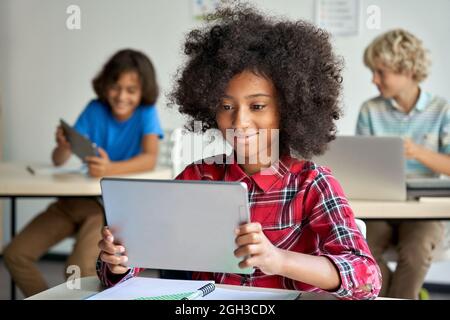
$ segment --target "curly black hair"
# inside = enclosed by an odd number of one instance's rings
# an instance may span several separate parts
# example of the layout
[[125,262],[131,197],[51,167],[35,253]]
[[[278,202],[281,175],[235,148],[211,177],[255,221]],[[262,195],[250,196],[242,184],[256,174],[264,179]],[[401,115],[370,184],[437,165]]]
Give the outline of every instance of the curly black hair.
[[305,21],[290,21],[285,19],[266,16],[250,5],[238,3],[231,7],[221,7],[214,13],[206,17],[206,27],[199,29],[195,29],[188,33],[184,46],[184,52],[187,56],[187,61],[176,77],[175,87],[169,96],[170,103],[178,105],[181,113],[190,116],[191,120],[187,126],[190,130],[194,130],[194,121],[202,121],[204,131],[210,128],[217,128],[215,117],[219,103],[231,78],[247,69],[272,81],[277,93],[277,102],[280,114],[280,154],[285,154],[293,151],[298,156],[308,159],[325,151],[328,143],[335,138],[336,132],[335,120],[339,119],[342,113],[339,103],[342,79],[341,75],[342,61],[334,55],[327,32]]

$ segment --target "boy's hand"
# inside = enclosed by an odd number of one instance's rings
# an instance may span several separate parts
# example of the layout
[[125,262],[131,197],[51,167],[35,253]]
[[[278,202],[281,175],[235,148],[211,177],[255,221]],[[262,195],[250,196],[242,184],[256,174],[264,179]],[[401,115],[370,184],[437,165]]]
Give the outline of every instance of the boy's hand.
[[266,274],[281,274],[281,249],[277,248],[270,242],[262,231],[262,227],[260,223],[250,223],[239,226],[239,228],[235,230],[236,236],[236,243],[239,247],[234,251],[235,257],[247,257],[239,263],[239,268],[257,267]]
[[111,162],[108,155],[105,150],[101,149],[103,148],[98,147],[98,149],[99,157],[86,157],[86,161],[88,165],[89,173],[92,177],[101,177],[107,175],[109,171],[111,164]]
[[404,147],[405,157],[408,159],[417,159],[417,158],[423,149],[423,147],[422,146],[415,143],[409,138],[404,138]]
[[128,261],[128,257],[122,254],[125,252],[125,247],[120,245],[114,245],[114,238],[111,232],[107,227],[102,228],[102,240],[97,244],[101,251],[100,254],[100,260],[106,263],[110,271],[115,274],[123,274],[127,272],[130,268],[122,265]]
[[55,134],[55,138],[58,148],[63,149],[71,150],[71,146],[64,134],[63,130],[61,126],[58,126]]

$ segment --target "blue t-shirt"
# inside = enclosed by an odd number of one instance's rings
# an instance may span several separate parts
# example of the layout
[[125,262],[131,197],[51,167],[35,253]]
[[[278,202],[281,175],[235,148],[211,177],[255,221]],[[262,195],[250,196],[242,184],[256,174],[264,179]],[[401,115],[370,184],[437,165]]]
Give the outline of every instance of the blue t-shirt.
[[142,140],[145,135],[150,134],[154,134],[158,135],[160,139],[163,138],[163,132],[161,128],[156,108],[155,106],[151,105],[137,107],[130,118],[124,121],[117,120],[113,115],[109,106],[98,100],[92,100],[80,115],[76,122],[74,127],[78,132],[87,137],[98,146],[102,148],[108,153],[110,160],[115,161],[119,161],[126,160],[138,155],[142,152]]

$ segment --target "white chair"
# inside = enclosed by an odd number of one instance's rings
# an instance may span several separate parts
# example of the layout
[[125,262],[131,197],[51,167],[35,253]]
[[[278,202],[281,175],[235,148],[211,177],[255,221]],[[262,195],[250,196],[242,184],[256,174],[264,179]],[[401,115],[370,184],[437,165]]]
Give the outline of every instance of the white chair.
[[366,237],[366,229],[367,231],[366,225],[364,221],[360,219],[354,219],[359,230],[362,234],[364,237],[365,239]]
[[172,169],[172,177],[174,177],[173,166],[171,158],[171,153],[173,146],[171,139],[172,134],[172,130],[164,130],[164,138],[160,141],[159,146],[158,158],[157,162],[157,166],[164,167],[171,167]]
[[163,166],[168,166],[172,167],[172,175],[175,177],[184,170],[185,167],[195,161],[224,153],[228,155],[231,151],[231,146],[224,141],[220,132],[215,129],[209,130],[204,133],[194,133],[184,129],[179,128],[172,130],[167,130],[164,132],[165,138],[161,141],[158,161],[158,165]]

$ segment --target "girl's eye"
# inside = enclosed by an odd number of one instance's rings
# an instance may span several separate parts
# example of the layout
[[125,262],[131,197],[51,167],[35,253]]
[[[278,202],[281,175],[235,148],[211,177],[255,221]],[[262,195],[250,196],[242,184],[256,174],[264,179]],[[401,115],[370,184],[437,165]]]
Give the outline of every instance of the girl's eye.
[[252,109],[256,110],[260,110],[264,108],[265,106],[266,105],[262,105],[256,104],[257,105],[252,105]]
[[231,110],[232,108],[232,106],[230,105],[223,105],[223,109],[226,110]]

